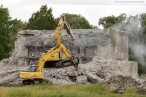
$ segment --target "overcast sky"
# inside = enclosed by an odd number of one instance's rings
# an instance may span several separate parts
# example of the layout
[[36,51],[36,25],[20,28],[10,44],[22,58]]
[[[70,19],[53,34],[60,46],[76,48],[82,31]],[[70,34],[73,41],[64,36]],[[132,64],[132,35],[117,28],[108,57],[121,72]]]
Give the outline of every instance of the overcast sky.
[[134,15],[142,13],[146,13],[146,5],[142,4],[130,5],[121,5],[117,4],[117,5],[113,3],[115,1],[111,0],[74,0],[0,0],[0,6],[1,4],[5,7],[8,7],[9,9],[10,15],[13,19],[16,18],[20,19],[24,21],[29,21],[27,20],[31,17],[32,13],[38,11],[41,6],[47,3],[48,7],[52,7],[53,11],[53,13],[54,17],[58,17],[63,13],[71,13],[80,14],[86,18],[90,23],[90,24],[98,26],[98,20],[101,16],[102,17],[110,15],[114,15],[117,16],[121,14],[121,13],[125,13],[129,15]]

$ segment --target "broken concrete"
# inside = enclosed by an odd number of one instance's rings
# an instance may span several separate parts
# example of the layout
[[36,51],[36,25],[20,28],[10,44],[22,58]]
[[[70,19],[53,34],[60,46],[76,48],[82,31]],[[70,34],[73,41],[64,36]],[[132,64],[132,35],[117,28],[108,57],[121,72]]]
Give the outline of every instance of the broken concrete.
[[[61,41],[68,47],[75,57],[79,57],[80,61],[79,67],[80,66],[81,75],[79,76],[76,75],[75,68],[72,66],[56,69],[58,68],[46,68],[44,72],[44,77],[49,81],[56,84],[64,84],[85,83],[92,83],[105,82],[109,80],[112,76],[122,75],[123,76],[130,76],[133,78],[137,78],[138,76],[137,71],[137,62],[129,61],[128,60],[128,37],[126,33],[113,30],[105,31],[107,30],[91,29],[73,29],[72,32],[75,36],[77,41],[73,42],[72,43],[71,39],[68,34],[64,31],[62,33],[62,37]],[[54,35],[53,30],[45,30],[41,31],[35,30],[25,30],[18,33],[17,39],[15,43],[15,48],[10,58],[2,61],[1,62],[0,64],[4,66],[20,66],[25,67],[29,66],[33,64],[37,65],[37,62],[41,56],[42,53],[44,53],[52,47],[53,47],[54,43]],[[19,78],[15,76],[19,73],[15,73],[11,76],[14,78],[16,77],[16,83],[13,81],[8,81],[10,82],[6,84],[15,84],[18,82],[19,85],[20,83],[20,79],[17,79]],[[5,80],[1,82],[5,84]],[[2,78],[1,75],[0,73],[0,77]],[[9,77],[10,79],[11,80],[11,77]]]
[[146,95],[146,87],[144,87],[139,89],[138,88],[137,93],[142,95]]
[[80,76],[76,76],[74,67],[72,66],[61,68],[58,69],[54,68],[45,69],[44,76],[50,81],[54,83],[63,84],[80,83],[93,83],[104,82],[108,81],[112,76],[122,75],[120,76],[129,76],[133,78],[137,78],[138,76],[136,72],[135,72],[137,68],[137,63],[135,62],[122,61],[112,60],[99,60],[94,58],[94,61],[90,62],[86,64],[79,64],[80,68],[80,72],[81,74]]
[[87,76],[83,75],[79,76],[76,77],[76,82],[79,83],[84,84],[82,83],[87,83],[88,81],[87,80]]
[[20,67],[10,66],[12,67],[8,66],[4,66],[0,65],[0,72],[1,70],[0,75],[0,80],[1,78],[0,82],[0,86],[18,86],[22,85],[22,79],[19,78],[19,72],[22,71],[26,70],[28,68],[24,67]]
[[130,76],[124,76],[126,77],[119,75],[115,76],[114,76],[110,78],[107,82],[108,85],[110,90],[115,93],[123,93],[125,89],[126,90],[128,88],[139,88],[141,85],[140,81],[139,83],[138,80],[134,79]]

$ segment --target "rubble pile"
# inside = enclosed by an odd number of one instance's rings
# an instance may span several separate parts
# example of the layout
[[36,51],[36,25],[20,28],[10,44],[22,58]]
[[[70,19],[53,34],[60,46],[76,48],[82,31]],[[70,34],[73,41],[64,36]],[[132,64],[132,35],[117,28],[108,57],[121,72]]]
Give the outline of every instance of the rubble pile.
[[110,78],[107,82],[108,85],[110,90],[113,92],[118,93],[123,93],[125,89],[126,90],[128,88],[132,88],[130,87],[134,88],[138,88],[137,89],[142,87],[142,85],[140,81],[132,78],[131,76],[127,76],[117,75],[118,76],[114,76]]
[[[122,61],[112,60],[114,59],[108,60],[109,59],[101,60],[95,60],[95,57],[93,61],[86,64],[79,64],[80,70],[80,75],[78,76],[73,66],[61,68],[59,69],[53,68],[45,69],[45,70],[44,74],[48,81],[55,83],[62,84],[80,83],[93,83],[104,82],[108,81],[112,76],[122,75],[120,76],[129,76],[133,78],[138,78],[138,76],[136,72],[135,72],[137,67],[137,63],[136,62]],[[131,68],[132,67],[134,68]]]
[[19,72],[22,71],[26,70],[28,68],[24,67],[20,67],[10,66],[6,66],[0,65],[0,72],[1,70],[0,75],[0,80],[1,78],[0,82],[0,86],[18,86],[22,85],[22,79],[19,79]]
[[[79,58],[80,60],[80,65],[79,63],[80,71],[80,75],[78,75],[73,66],[66,67],[60,68],[45,68],[45,70],[43,73],[46,80],[53,83],[58,84],[64,84],[87,83],[91,83],[108,82],[113,76],[117,76],[120,75],[124,77],[130,76],[131,79],[135,79],[138,78],[138,71],[137,62],[132,61],[128,61],[128,37],[126,33],[124,32],[117,31],[112,29],[111,30],[89,29],[73,29],[72,32],[76,38],[76,41],[72,41],[69,35],[64,31],[62,33],[62,37],[61,41],[67,46],[74,56]],[[53,30],[41,30],[43,31],[37,30],[25,30],[19,32],[15,43],[15,47],[14,49],[11,57],[7,59],[0,61],[1,68],[0,77],[2,80],[0,81],[0,85],[21,85],[21,79],[18,78],[19,71],[26,70],[27,67],[31,65],[37,65],[37,62],[39,58],[40,58],[42,53],[44,53],[52,47],[54,46],[54,35]]]

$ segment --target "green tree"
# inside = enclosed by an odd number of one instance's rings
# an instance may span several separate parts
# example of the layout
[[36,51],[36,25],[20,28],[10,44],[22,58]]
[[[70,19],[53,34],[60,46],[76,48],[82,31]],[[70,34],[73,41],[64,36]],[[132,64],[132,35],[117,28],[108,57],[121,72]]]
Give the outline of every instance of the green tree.
[[98,24],[103,26],[104,29],[106,29],[113,26],[114,25],[121,22],[125,19],[126,19],[126,14],[124,13],[118,16],[117,17],[112,15],[113,16],[109,16],[101,18],[100,17]]
[[9,55],[8,51],[9,53],[11,49],[10,39],[9,32],[9,27],[10,23],[9,25],[10,19],[9,13],[7,8],[4,8],[1,4],[0,9],[0,60],[9,56]]
[[80,15],[75,14],[71,14],[65,13],[64,14],[66,18],[66,19],[70,25],[72,27],[70,28],[77,29],[91,29],[92,27],[92,25],[90,25],[86,18]]
[[48,9],[47,5],[42,5],[44,6],[41,6],[40,10],[34,13],[33,13],[26,26],[26,29],[31,29],[34,30],[32,29],[40,30],[55,29],[56,25],[56,22],[52,14],[52,8],[50,8]]
[[143,29],[144,34],[146,34],[146,13],[142,13],[144,14],[141,14],[141,25]]
[[21,30],[25,28],[26,24],[21,21],[22,20],[15,19],[10,21],[10,25],[9,32],[10,30],[9,35],[10,36],[12,37],[10,38],[12,47],[14,46],[14,43],[16,39],[17,33]]
[[9,14],[9,12],[7,8],[4,8],[1,4],[0,9],[0,59],[1,61],[4,57],[5,58],[9,57],[10,53],[10,50],[11,52],[13,45],[14,47],[14,42],[16,38],[17,32],[21,30],[25,27],[24,23],[20,20],[14,19],[13,21],[11,18]]

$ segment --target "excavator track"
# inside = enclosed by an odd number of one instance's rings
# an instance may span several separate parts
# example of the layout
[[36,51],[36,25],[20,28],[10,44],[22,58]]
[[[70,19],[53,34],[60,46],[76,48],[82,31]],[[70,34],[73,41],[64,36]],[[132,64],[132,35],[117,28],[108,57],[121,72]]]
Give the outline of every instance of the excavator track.
[[36,80],[31,79],[27,79],[22,81],[23,85],[28,85],[39,84],[43,82],[43,79],[34,79]]
[[27,79],[22,81],[23,85],[31,85],[35,84],[35,81],[33,80]]
[[55,64],[57,68],[61,68],[69,66],[73,66],[72,65],[74,66],[79,64],[79,59],[75,58],[74,60],[62,60],[55,63],[57,64]]

